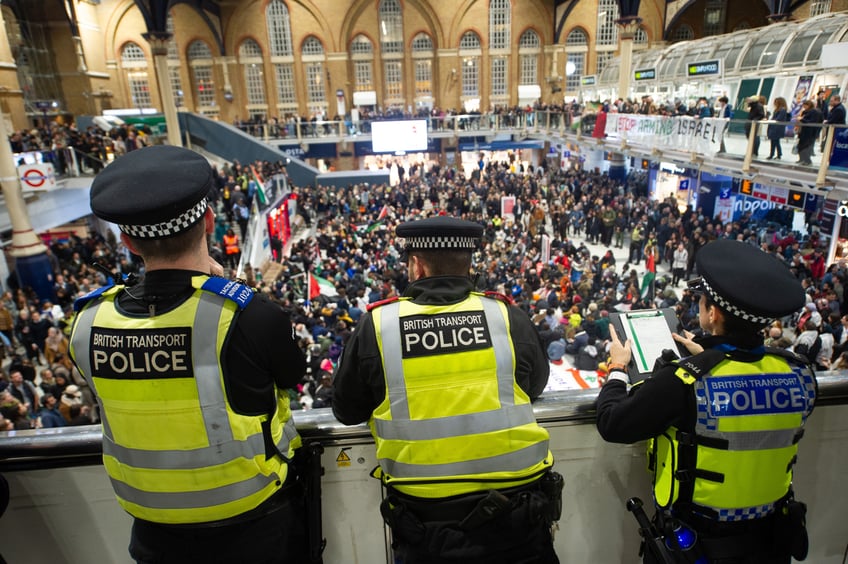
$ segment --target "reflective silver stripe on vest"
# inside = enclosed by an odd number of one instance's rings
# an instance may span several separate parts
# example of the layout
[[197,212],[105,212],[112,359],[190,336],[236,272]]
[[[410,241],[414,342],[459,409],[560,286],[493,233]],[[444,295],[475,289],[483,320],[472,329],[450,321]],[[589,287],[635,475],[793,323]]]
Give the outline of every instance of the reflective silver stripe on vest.
[[78,315],[73,333],[74,341],[74,360],[98,402],[103,436],[106,440],[103,443],[112,442],[113,437],[103,405],[97,392],[91,369],[90,358],[91,329],[98,310],[103,302],[102,297],[83,309]]
[[491,337],[496,360],[500,404],[502,407],[514,405],[514,372],[512,348],[506,324],[498,302],[493,299],[477,298],[482,303]]
[[405,387],[402,361],[399,324],[399,312],[400,302],[393,302],[382,307],[377,310],[381,318],[380,326],[381,340],[383,345],[384,367],[388,395],[390,403],[390,411],[394,420],[408,420],[410,416],[408,400]]
[[767,431],[751,431],[726,433],[696,429],[697,434],[705,437],[723,439],[728,442],[728,450],[735,451],[765,450],[783,448],[791,446],[796,442],[795,438],[800,429],[795,428]]
[[280,440],[276,444],[277,448],[282,455],[287,455],[292,441],[298,437],[298,433],[292,416],[290,416],[284,425]]
[[224,299],[206,292],[201,292],[193,326],[202,330],[192,331],[193,342],[192,351],[194,367],[194,378],[197,388],[199,401],[209,443],[210,455],[223,445],[234,440],[228,416],[223,387],[220,380],[217,341],[219,320],[224,309]]
[[136,503],[150,509],[192,509],[203,508],[238,501],[259,492],[269,485],[278,481],[277,474],[265,476],[261,474],[247,480],[224,486],[207,490],[184,492],[151,492],[139,490],[113,478],[111,482],[117,496],[132,503]]
[[385,472],[394,478],[437,478],[447,476],[471,475],[489,473],[494,471],[503,472],[515,472],[528,469],[528,461],[539,461],[544,460],[548,453],[549,441],[545,440],[516,451],[496,456],[460,462],[440,464],[411,464],[398,462],[390,459],[379,459],[380,465]]
[[471,429],[475,434],[493,432],[525,425],[536,422],[534,413],[523,405],[517,405],[491,411],[421,420],[412,420],[389,421],[376,418],[374,422],[376,432],[379,437],[386,440],[424,440],[449,438],[464,434]]
[[[116,444],[113,440],[104,438],[103,445],[104,453],[114,457],[123,464],[138,468],[151,468],[163,470],[189,470],[201,467],[213,466],[242,457],[251,458],[265,451],[264,437],[260,432],[249,437],[244,441],[233,441],[219,445],[214,448],[207,447],[189,450],[149,450],[129,448]],[[288,441],[281,441],[284,448],[288,448]]]

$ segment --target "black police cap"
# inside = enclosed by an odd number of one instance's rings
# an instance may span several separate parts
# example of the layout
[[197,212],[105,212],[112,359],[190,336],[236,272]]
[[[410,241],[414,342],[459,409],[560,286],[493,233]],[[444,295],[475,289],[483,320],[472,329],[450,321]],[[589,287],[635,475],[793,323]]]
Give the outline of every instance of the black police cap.
[[480,224],[448,216],[437,216],[424,219],[409,221],[398,225],[396,229],[396,236],[405,238],[405,250],[472,250],[477,249],[484,229]]
[[699,250],[696,256],[697,271],[703,278],[691,281],[689,285],[694,291],[706,294],[710,299],[732,315],[751,322],[764,325],[775,319],[793,313],[804,306],[806,299],[802,285],[784,264],[773,256],[752,245],[735,240],[721,239],[709,243]]
[[206,159],[197,153],[180,147],[161,145],[136,150],[118,158],[97,175],[91,187],[90,202],[92,211],[97,217],[115,223],[125,234],[142,239],[161,239],[176,235],[189,229],[203,218],[207,206],[206,197],[213,185],[213,175],[211,167]]

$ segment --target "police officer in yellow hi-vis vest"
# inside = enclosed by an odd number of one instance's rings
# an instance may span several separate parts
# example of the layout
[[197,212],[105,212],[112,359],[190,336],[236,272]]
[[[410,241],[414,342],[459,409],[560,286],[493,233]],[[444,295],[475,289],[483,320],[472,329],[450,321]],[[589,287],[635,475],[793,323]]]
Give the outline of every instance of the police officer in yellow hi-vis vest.
[[302,488],[289,463],[301,443],[292,421],[286,389],[297,385],[305,371],[305,361],[294,339],[289,314],[246,286],[220,278],[221,267],[209,258],[206,236],[214,231],[214,213],[205,200],[214,180],[207,159],[185,148],[153,145],[119,158],[96,177],[91,188],[91,209],[98,218],[117,224],[125,247],[144,258],[146,274],[141,282],[102,288],[76,301],[77,316],[72,331],[72,357],[99,400],[103,430],[103,462],[121,506],[134,517],[129,552],[141,563],[230,562],[304,562],[305,541]]
[[528,316],[502,295],[475,292],[470,275],[473,250],[479,246],[483,228],[478,224],[444,215],[400,224],[395,235],[404,239],[410,283],[402,297],[371,304],[344,350],[334,384],[333,411],[345,425],[368,421],[375,440],[379,466],[375,471],[387,491],[380,510],[391,529],[396,560],[407,564],[460,562],[466,564],[558,563],[552,540],[551,526],[559,519],[562,478],[553,472],[548,432],[537,424],[530,402],[544,391],[550,368],[538,336]]
[[775,258],[746,243],[723,239],[706,244],[695,257],[699,276],[687,284],[699,297],[699,320],[705,336],[673,335],[693,355],[679,360],[668,350],[658,361],[651,376],[629,390],[626,366],[631,359],[631,343],[613,335],[610,377],[597,398],[597,428],[605,440],[624,444],[649,439],[649,467],[654,473],[653,497],[657,508],[653,527],[665,540],[645,545],[645,562],[749,563],[780,564],[807,557],[806,506],[795,500],[791,485],[798,444],[815,401],[817,381],[805,358],[785,350],[764,348],[761,329],[773,320],[797,311],[806,303],[803,288],[787,267]]

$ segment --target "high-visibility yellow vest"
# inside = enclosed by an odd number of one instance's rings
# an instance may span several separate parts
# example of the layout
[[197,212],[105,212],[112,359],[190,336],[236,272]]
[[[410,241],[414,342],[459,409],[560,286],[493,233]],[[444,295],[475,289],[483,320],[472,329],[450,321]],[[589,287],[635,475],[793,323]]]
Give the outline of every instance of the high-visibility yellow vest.
[[774,512],[776,503],[789,492],[797,450],[805,422],[813,408],[816,391],[815,377],[809,367],[789,363],[785,358],[768,354],[756,362],[721,361],[698,379],[681,367],[675,372],[678,378],[692,386],[697,412],[695,433],[687,433],[673,427],[651,441],[649,451],[654,469],[654,495],[659,507],[685,507],[718,521],[741,521],[763,517]]
[[[114,302],[122,287],[107,288],[82,299],[71,339],[71,355],[100,402],[103,431],[103,462],[120,503],[132,516],[158,523],[179,524],[225,520],[255,508],[279,490],[287,475],[287,464],[281,457],[291,458],[301,443],[290,414],[288,394],[278,389],[275,413],[255,417],[235,414],[225,392],[221,353],[239,311],[253,298],[250,288],[219,278],[196,276],[191,280],[195,290],[191,297],[173,310],[154,316],[127,316],[118,311]],[[268,442],[274,443],[278,455],[266,456]]]
[[406,298],[375,308],[372,315],[386,380],[386,397],[373,413],[369,424],[376,443],[381,479],[403,493],[417,497],[438,498],[495,488],[505,488],[525,484],[537,478],[553,465],[548,432],[537,424],[529,398],[515,381],[515,354],[509,332],[508,310],[503,302],[472,293],[466,300],[452,305],[419,305]]

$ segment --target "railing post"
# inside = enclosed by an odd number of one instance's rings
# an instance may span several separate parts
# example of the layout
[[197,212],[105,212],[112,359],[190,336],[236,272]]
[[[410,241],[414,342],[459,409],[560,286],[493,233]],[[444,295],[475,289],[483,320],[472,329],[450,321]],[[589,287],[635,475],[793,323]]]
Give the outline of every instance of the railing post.
[[81,176],[81,171],[79,167],[79,163],[77,157],[76,150],[72,149],[70,150],[71,156],[71,163],[74,176]]
[[759,132],[759,121],[751,120],[751,126],[748,138],[748,142],[745,155],[741,169],[743,172],[748,173],[750,170],[753,157],[753,148],[755,139]]
[[823,187],[826,183],[826,175],[828,170],[835,137],[835,126],[831,124],[827,126],[825,133],[826,136],[824,149],[822,153],[822,157],[818,172],[816,183],[816,187]]

